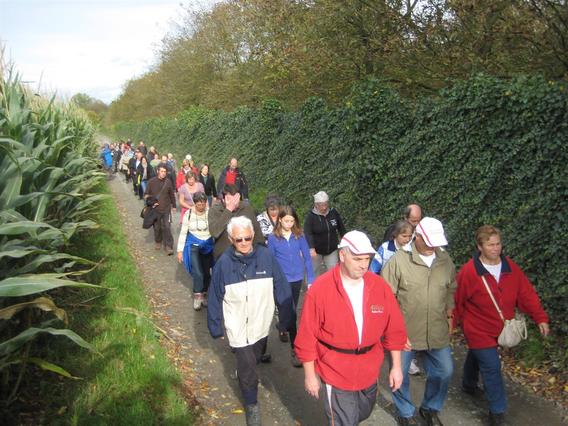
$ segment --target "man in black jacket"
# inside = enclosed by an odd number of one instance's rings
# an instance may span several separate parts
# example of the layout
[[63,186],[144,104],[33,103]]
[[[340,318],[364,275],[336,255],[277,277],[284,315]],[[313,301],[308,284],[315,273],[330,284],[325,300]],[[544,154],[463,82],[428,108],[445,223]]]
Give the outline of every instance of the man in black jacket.
[[316,277],[333,268],[338,262],[338,253],[337,248],[340,240],[346,232],[346,230],[341,217],[335,209],[329,207],[329,197],[323,190],[314,195],[314,207],[306,216],[304,224],[304,233],[309,245],[312,259],[314,273]]

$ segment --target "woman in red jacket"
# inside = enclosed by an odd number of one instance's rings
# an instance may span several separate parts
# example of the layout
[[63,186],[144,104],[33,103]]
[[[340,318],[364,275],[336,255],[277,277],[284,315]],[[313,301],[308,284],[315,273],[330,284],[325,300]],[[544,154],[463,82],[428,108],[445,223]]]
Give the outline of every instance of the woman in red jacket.
[[464,392],[473,395],[478,392],[478,382],[480,374],[483,382],[485,395],[489,405],[489,415],[490,425],[504,425],[504,415],[507,405],[497,345],[497,339],[503,328],[503,322],[483,282],[484,277],[505,318],[510,319],[514,317],[516,308],[528,314],[537,323],[542,335],[547,336],[549,332],[548,318],[542,307],[537,293],[521,269],[509,258],[502,255],[501,232],[493,226],[485,225],[477,230],[475,236],[478,253],[462,267],[457,276],[458,289],[455,294],[455,322],[461,323],[468,347],[468,351],[464,366],[462,385]]

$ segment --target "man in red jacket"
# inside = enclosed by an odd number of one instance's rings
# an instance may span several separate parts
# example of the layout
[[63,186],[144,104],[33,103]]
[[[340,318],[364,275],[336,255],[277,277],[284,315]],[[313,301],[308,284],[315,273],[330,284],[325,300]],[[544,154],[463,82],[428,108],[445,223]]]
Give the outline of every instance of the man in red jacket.
[[359,231],[352,231],[345,234],[338,247],[340,263],[333,269],[318,277],[310,288],[305,299],[298,334],[295,341],[296,356],[303,362],[305,378],[305,390],[316,399],[321,394],[329,424],[340,425],[355,425],[369,417],[375,404],[377,389],[377,381],[384,355],[384,349],[391,350],[392,364],[389,379],[391,388],[398,389],[402,383],[401,352],[407,340],[403,316],[388,284],[380,277],[368,270],[370,261],[376,253],[366,235]]

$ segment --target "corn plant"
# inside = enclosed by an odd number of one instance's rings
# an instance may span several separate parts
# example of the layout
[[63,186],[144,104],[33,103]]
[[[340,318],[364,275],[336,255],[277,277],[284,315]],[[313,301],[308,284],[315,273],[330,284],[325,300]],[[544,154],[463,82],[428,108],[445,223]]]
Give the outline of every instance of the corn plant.
[[65,253],[64,249],[74,235],[86,229],[93,229],[98,225],[89,218],[102,195],[93,192],[103,175],[97,170],[93,142],[94,129],[84,114],[74,106],[61,104],[53,98],[49,99],[31,95],[19,81],[19,77],[11,69],[4,74],[0,65],[0,371],[2,375],[5,402],[10,403],[16,395],[26,364],[33,363],[41,368],[69,377],[73,376],[59,366],[39,357],[33,356],[33,342],[40,335],[64,336],[80,346],[92,350],[92,346],[70,329],[57,327],[67,324],[67,314],[49,294],[50,290],[65,287],[99,287],[77,280],[93,265],[89,260]]

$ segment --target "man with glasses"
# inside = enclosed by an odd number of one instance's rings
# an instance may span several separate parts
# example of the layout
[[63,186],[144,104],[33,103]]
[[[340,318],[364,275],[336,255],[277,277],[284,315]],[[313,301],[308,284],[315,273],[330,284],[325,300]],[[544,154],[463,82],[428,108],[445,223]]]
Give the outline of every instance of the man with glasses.
[[291,289],[285,276],[276,260],[264,245],[254,245],[255,233],[253,225],[256,221],[243,216],[230,218],[226,231],[231,245],[221,256],[214,266],[211,287],[208,296],[208,327],[212,338],[224,338],[223,322],[229,343],[236,355],[238,380],[245,404],[247,426],[260,425],[260,411],[257,399],[258,381],[256,366],[260,361],[267,340],[276,302],[279,311],[280,329],[287,330],[294,319]]
[[226,229],[230,219],[239,216],[244,216],[248,218],[252,221],[254,229],[254,243],[264,243],[264,238],[253,209],[247,201],[241,200],[241,196],[236,185],[232,184],[226,184],[223,189],[223,198],[221,202],[213,205],[209,211],[209,230],[212,236],[215,240],[215,246],[213,254],[216,261],[230,245],[231,245]]

